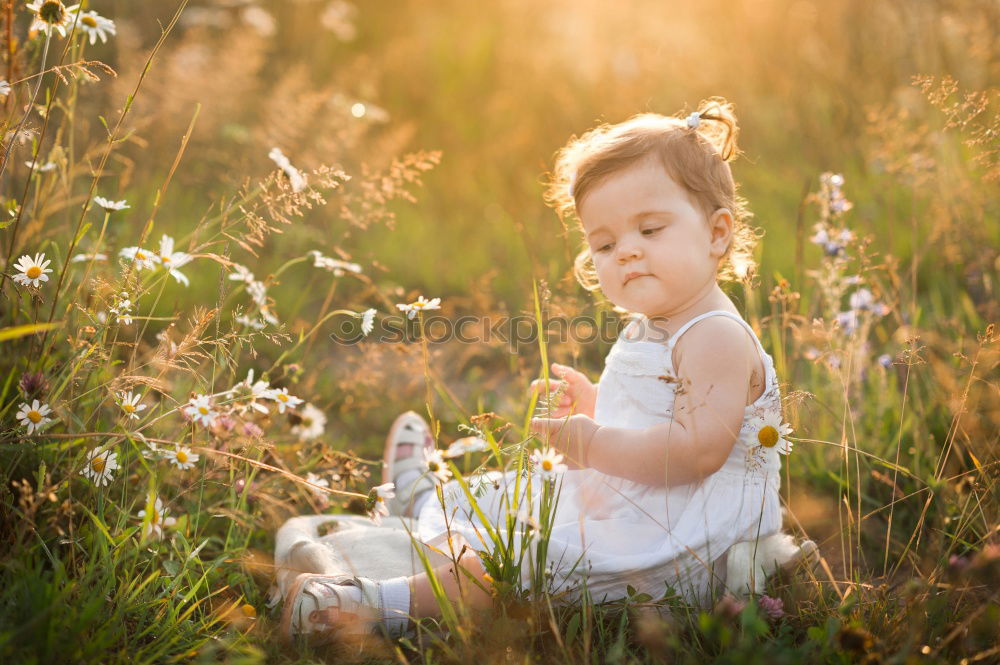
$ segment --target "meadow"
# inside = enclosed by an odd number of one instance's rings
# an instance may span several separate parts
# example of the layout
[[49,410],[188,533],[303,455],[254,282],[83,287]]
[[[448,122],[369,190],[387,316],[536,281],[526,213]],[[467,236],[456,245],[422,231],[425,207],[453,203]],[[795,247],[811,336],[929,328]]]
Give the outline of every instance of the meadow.
[[[482,663],[1000,663],[1000,198],[1000,52],[994,40],[1000,11],[993,1],[734,0],[605,2],[261,0],[35,2],[2,0],[0,91],[4,125],[0,175],[0,660],[5,663],[341,662]],[[268,606],[275,531],[287,517],[313,512],[364,514],[372,508],[385,432],[396,415],[410,408],[434,419],[439,449],[473,433],[490,448],[455,460],[454,472],[524,465],[535,447],[526,425],[536,406],[526,388],[554,359],[598,378],[613,337],[536,333],[553,321],[591,321],[595,329],[619,330],[620,316],[574,281],[571,267],[582,237],[545,205],[542,195],[554,153],[570,136],[642,111],[681,113],[716,94],[736,103],[744,155],[732,166],[759,228],[758,270],[726,288],[774,358],[794,447],[781,473],[786,530],[819,543],[822,565],[771,579],[766,597],[701,611],[673,595],[563,606],[515,591],[518,562],[494,557],[495,610],[483,617],[458,609],[408,640],[315,648],[279,643],[276,609]],[[408,319],[400,306],[440,297],[440,306]],[[434,332],[466,321],[469,339]],[[511,335],[490,322],[518,319]]]

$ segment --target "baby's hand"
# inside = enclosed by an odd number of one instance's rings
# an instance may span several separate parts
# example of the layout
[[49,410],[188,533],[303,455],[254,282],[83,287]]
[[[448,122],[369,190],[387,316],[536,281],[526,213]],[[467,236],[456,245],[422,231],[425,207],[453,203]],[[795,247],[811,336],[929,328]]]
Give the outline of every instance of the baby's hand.
[[[584,374],[570,367],[552,363],[551,368],[552,374],[560,380],[550,384],[549,391],[554,392],[561,389],[562,393],[550,412],[548,417],[561,418],[574,413],[583,414],[593,418],[598,388]],[[539,393],[541,401],[545,399],[545,383],[543,379],[537,379],[530,384],[529,391]]]

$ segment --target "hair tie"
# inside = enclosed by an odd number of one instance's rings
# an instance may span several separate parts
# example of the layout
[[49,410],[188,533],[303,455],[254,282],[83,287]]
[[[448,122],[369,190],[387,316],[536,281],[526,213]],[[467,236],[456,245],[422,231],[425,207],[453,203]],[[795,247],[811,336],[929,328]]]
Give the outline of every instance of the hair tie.
[[688,115],[686,119],[686,124],[688,128],[692,129],[696,129],[699,127],[701,119],[701,114],[698,110]]

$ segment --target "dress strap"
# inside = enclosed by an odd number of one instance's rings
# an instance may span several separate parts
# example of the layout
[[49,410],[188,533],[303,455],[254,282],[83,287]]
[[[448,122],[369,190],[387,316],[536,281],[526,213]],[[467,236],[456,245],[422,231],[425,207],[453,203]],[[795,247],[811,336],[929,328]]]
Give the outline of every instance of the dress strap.
[[728,311],[720,310],[713,310],[694,317],[679,328],[677,332],[672,335],[668,342],[668,348],[672,354],[674,347],[681,336],[691,327],[698,322],[706,318],[717,315],[721,315],[733,319],[742,325],[750,334],[764,361],[767,355],[760,341],[750,325],[741,317]]

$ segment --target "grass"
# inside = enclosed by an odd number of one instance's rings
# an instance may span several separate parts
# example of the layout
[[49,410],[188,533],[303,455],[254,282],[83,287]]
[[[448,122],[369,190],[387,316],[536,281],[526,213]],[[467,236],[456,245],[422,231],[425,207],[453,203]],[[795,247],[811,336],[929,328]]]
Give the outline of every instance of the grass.
[[[321,18],[321,3],[267,3],[274,25],[234,7],[92,3],[118,23],[109,45],[28,32],[29,10],[0,2],[14,22],[0,40],[11,91],[3,105],[5,166],[2,173],[0,243],[5,261],[0,312],[0,657],[3,662],[375,662],[828,663],[993,662],[1000,658],[1000,537],[997,249],[996,68],[988,2],[948,7],[907,3],[706,2],[667,11],[658,3],[504,3],[488,8],[450,1],[358,7]],[[619,602],[561,604],[545,593],[533,598],[516,590],[524,554],[512,548],[516,511],[493,533],[495,551],[484,560],[496,593],[494,610],[478,617],[459,607],[413,640],[317,650],[279,645],[268,597],[275,529],[292,514],[364,512],[387,423],[408,407],[431,415],[440,447],[474,430],[490,441],[492,454],[464,460],[461,470],[520,468],[529,449],[525,387],[555,359],[596,378],[610,344],[557,340],[429,343],[426,316],[405,323],[408,343],[390,343],[386,329],[350,346],[331,342],[330,335],[359,328],[361,312],[375,308],[380,324],[419,295],[441,297],[444,318],[616,316],[574,284],[569,270],[577,242],[541,204],[542,182],[553,152],[573,133],[647,109],[671,112],[720,92],[738,103],[746,156],[733,167],[764,235],[756,281],[727,288],[775,360],[796,445],[782,472],[787,531],[816,539],[825,558],[821,569],[771,579],[767,594],[784,602],[781,618],[757,603],[691,608],[665,587],[661,598],[637,593]],[[157,250],[163,234],[174,237],[187,287],[161,266],[140,270],[117,257],[126,246]],[[304,404],[279,413],[276,400],[229,392],[253,370],[256,378],[311,403],[326,420],[303,421]],[[53,272],[36,287],[13,283],[18,257],[44,252]],[[862,285],[886,308],[864,308],[849,332],[834,324]],[[31,435],[15,414],[34,399],[51,406],[53,421]],[[817,222],[854,235],[835,256],[811,241]],[[117,464],[105,486],[82,474],[95,453],[115,453]],[[276,145],[309,177],[301,192],[267,157]],[[210,395],[220,417],[210,426],[183,415],[194,395]],[[842,171],[849,211],[831,208],[830,171]],[[361,273],[315,267],[311,251],[361,265]],[[162,452],[186,449],[200,459],[183,470]],[[129,209],[105,214],[92,196],[128,200]],[[132,420],[120,405],[128,390],[147,407]],[[109,261],[68,261],[76,253],[106,252]],[[229,279],[237,262],[255,274],[249,282]]]

